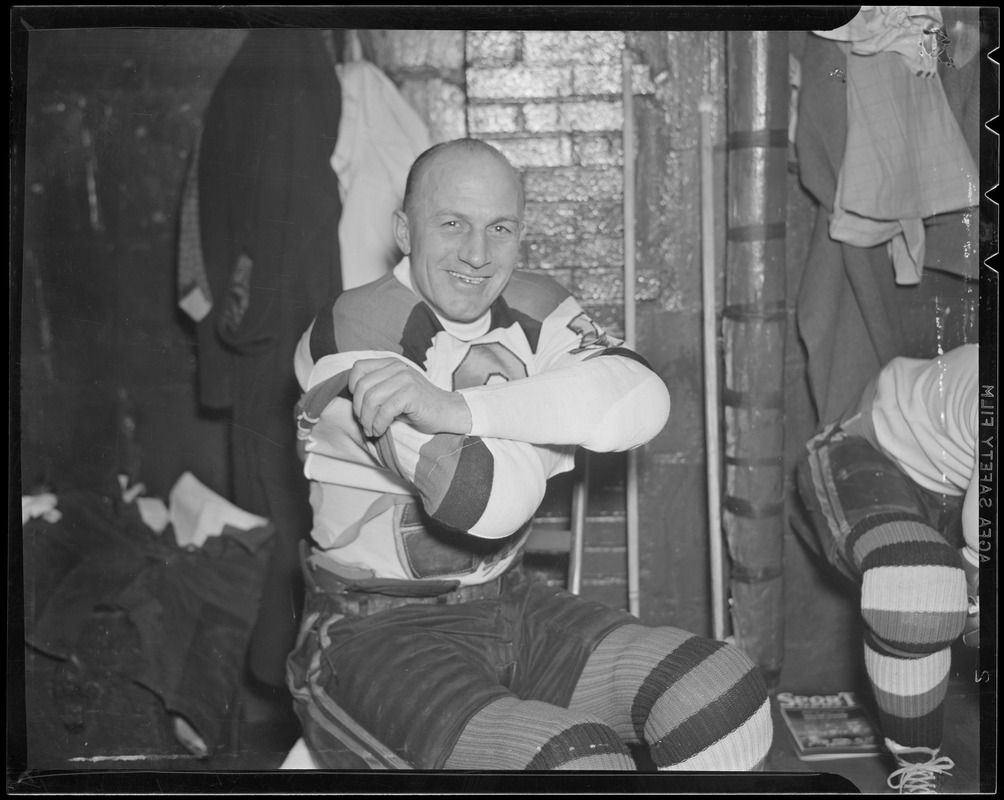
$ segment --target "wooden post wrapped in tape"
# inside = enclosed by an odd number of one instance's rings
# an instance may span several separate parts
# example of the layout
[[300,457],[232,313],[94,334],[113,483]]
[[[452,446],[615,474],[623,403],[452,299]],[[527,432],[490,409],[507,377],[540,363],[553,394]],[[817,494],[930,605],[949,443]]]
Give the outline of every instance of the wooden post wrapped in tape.
[[755,660],[769,685],[776,685],[783,661],[784,405],[784,378],[786,311],[785,267],[787,138],[789,94],[787,33],[738,31],[727,34],[728,86],[728,184],[725,294],[722,324],[724,372],[722,398],[724,413],[724,491],[722,519],[729,551],[733,633],[738,644]]

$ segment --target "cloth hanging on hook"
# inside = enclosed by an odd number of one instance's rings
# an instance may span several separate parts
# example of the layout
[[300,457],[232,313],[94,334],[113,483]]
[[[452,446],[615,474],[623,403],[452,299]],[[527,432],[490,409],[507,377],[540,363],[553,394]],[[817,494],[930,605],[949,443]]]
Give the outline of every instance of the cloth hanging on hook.
[[[339,230],[343,289],[362,285],[387,274],[401,258],[393,233],[392,214],[401,207],[408,172],[416,157],[430,146],[430,136],[422,119],[402,96],[392,81],[373,63],[361,58],[336,66],[342,93],[342,110],[337,143],[331,158],[331,165],[338,177],[342,208]],[[353,48],[350,43],[359,41],[352,35],[347,51],[361,57],[361,48]]]
[[830,232],[833,239],[864,248],[889,242],[897,284],[919,284],[925,261],[925,219],[979,205],[978,170],[955,118],[951,113],[939,78],[928,79],[911,74],[897,54],[888,53],[860,56],[850,53],[847,64],[848,126],[844,159],[839,175]]
[[849,44],[847,59],[847,140],[838,179],[830,228],[832,239],[865,248],[888,242],[897,284],[918,284],[925,264],[925,219],[979,205],[978,168],[948,102],[937,70],[939,45],[933,32],[942,28],[942,15],[937,7],[864,7],[852,22],[833,31],[818,31],[821,37]]
[[859,55],[871,55],[883,52],[895,52],[902,56],[911,72],[919,74],[933,75],[936,70],[938,51],[937,31],[943,30],[943,19],[940,7],[878,6],[862,6],[858,14],[846,24],[830,31],[814,31],[819,35],[832,40],[850,43],[852,53]]

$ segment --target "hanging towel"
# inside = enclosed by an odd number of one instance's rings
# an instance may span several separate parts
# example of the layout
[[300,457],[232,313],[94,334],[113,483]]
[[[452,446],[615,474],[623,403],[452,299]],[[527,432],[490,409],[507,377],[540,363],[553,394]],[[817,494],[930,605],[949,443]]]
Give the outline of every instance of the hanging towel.
[[338,177],[342,208],[339,232],[343,289],[362,285],[387,274],[402,257],[393,237],[392,214],[401,207],[407,174],[416,157],[430,146],[430,138],[424,122],[401,95],[395,85],[378,67],[366,60],[356,60],[336,66],[342,93],[342,110],[337,144],[331,157],[331,165]]
[[937,215],[975,207],[979,203],[978,170],[937,75],[937,35],[926,31],[941,30],[941,11],[930,7],[866,7],[847,25],[830,32],[818,32],[822,37],[851,43],[847,61],[847,139],[829,228],[833,239],[864,248],[888,242],[897,284],[918,284],[925,264],[925,221]]

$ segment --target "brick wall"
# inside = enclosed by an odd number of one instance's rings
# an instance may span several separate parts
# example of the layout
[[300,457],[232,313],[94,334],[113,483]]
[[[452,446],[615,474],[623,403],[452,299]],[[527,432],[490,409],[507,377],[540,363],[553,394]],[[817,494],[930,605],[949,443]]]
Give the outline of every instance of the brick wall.
[[[623,335],[623,105],[621,95],[622,56],[626,33],[617,32],[506,31],[470,31],[467,36],[467,121],[470,135],[498,146],[522,174],[526,193],[526,236],[522,264],[531,271],[545,271],[574,292],[601,324],[617,334]],[[652,91],[645,66],[636,68],[636,92]]]
[[426,122],[433,142],[445,141],[466,136],[464,69],[465,57],[465,32],[457,30],[368,30],[359,34],[372,59],[396,84],[402,95]]
[[[670,427],[654,442],[638,452],[642,617],[649,622],[684,622],[697,631],[708,629],[708,595],[700,345],[701,321],[697,102],[701,94],[719,87],[721,41],[712,33],[584,31],[468,31],[467,36],[467,121],[470,135],[498,145],[522,174],[527,200],[523,267],[549,274],[575,293],[597,321],[615,335],[624,336],[624,150],[623,53],[629,47],[634,65],[631,76],[636,134],[636,302],[638,347],[670,385],[674,406]],[[619,607],[627,607],[627,572],[624,456],[592,456],[582,592]],[[559,525],[567,524],[567,483],[557,482],[543,510]]]

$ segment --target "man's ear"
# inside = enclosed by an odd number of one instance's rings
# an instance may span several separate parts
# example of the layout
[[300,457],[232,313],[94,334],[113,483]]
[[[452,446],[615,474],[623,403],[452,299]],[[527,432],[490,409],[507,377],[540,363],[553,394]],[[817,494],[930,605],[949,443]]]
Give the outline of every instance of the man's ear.
[[394,212],[393,219],[393,229],[395,241],[402,253],[406,255],[410,254],[410,230],[407,216],[403,210],[398,209]]

